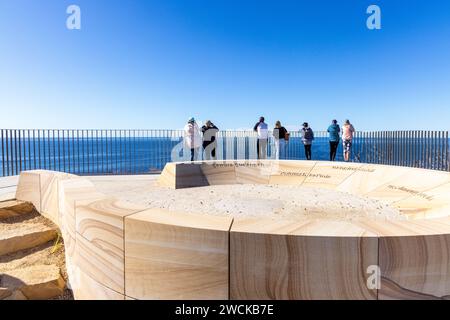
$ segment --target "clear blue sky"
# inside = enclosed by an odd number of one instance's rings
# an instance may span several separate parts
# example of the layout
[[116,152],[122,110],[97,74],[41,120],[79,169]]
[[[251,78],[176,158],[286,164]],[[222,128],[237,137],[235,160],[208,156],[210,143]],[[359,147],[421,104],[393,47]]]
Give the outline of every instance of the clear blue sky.
[[[358,129],[450,129],[450,1],[438,0],[332,0],[287,1],[145,0],[122,1],[116,0],[0,0],[0,128],[181,128],[191,114],[200,120],[211,119],[221,128],[250,128],[260,115],[264,115],[271,126],[278,119],[285,125],[296,126],[307,120],[315,130],[325,130],[332,118],[341,120],[349,117]],[[382,31],[371,31],[366,28],[366,8],[371,4],[380,5],[382,12]],[[66,29],[66,7],[71,4],[80,5],[82,14],[82,30]]]

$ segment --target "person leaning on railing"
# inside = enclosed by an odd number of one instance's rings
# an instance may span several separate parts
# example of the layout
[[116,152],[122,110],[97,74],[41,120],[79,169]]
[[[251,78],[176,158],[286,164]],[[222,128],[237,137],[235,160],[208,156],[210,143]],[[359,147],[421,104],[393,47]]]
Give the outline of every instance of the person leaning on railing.
[[330,161],[335,161],[336,155],[340,140],[340,131],[341,131],[340,127],[337,122],[337,120],[332,120],[332,124],[328,127],[327,131],[329,134],[330,154]]
[[355,132],[355,130],[353,126],[350,122],[349,120],[346,120],[344,124],[342,129],[343,149],[344,155],[344,159],[346,162],[350,161],[353,137]]
[[280,121],[275,122],[275,127],[273,131],[273,134],[275,142],[275,158],[278,159],[286,159],[286,155],[287,141],[289,138],[289,134],[286,129],[286,128],[282,126]]
[[216,149],[217,145],[216,136],[219,130],[210,120],[206,120],[205,125],[203,125],[201,130],[203,134],[203,147],[206,161],[207,160],[212,160],[210,159],[216,160]]
[[305,122],[304,124],[303,122],[303,127],[301,130],[301,138],[304,145],[306,159],[311,161],[312,157],[312,145],[314,138],[314,133],[307,122]]
[[266,159],[267,152],[268,134],[268,125],[263,121],[265,121],[264,117],[260,117],[259,122],[255,124],[254,129],[257,133],[257,151],[258,159]]
[[184,140],[186,148],[190,149],[191,161],[196,161],[198,158],[198,151],[202,144],[202,140],[198,126],[193,117],[191,117],[188,121],[184,128],[184,136],[185,134]]

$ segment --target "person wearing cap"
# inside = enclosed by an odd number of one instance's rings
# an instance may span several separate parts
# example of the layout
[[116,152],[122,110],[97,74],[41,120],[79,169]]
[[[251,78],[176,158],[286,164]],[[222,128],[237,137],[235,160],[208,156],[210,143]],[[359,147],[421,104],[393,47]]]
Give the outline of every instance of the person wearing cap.
[[261,116],[258,122],[255,124],[254,129],[257,133],[257,155],[258,159],[266,159],[267,154],[268,134],[268,125],[263,121],[265,121],[264,117]]
[[328,127],[327,131],[329,134],[330,154],[330,161],[335,161],[338,145],[339,147],[340,137],[340,127],[338,124],[337,120],[332,120],[332,124]]
[[191,117],[188,121],[184,128],[184,141],[186,148],[190,149],[191,161],[196,161],[198,157],[198,151],[202,144],[202,141],[198,125],[197,124],[194,117]]
[[303,127],[301,130],[301,138],[304,145],[306,159],[311,161],[312,157],[312,143],[314,139],[314,135],[313,130],[308,126],[310,125],[306,122],[303,123]]
[[217,145],[216,136],[219,130],[210,120],[207,120],[201,130],[203,134],[203,147],[206,161],[207,160],[212,160],[210,159],[216,160],[216,149]]
[[342,129],[343,149],[344,153],[344,158],[345,162],[351,161],[350,160],[353,138],[355,131],[355,130],[353,126],[350,122],[349,120],[345,120],[345,122]]

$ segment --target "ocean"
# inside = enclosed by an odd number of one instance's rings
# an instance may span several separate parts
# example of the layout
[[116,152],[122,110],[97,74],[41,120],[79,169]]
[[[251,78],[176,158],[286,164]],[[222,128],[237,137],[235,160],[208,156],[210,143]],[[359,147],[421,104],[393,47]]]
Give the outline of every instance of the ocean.
[[[172,161],[189,161],[190,153],[183,149],[183,140],[181,136],[175,137],[142,137],[136,136],[99,138],[90,136],[82,138],[77,137],[57,138],[48,136],[44,138],[14,138],[2,139],[2,147],[0,151],[0,176],[5,176],[18,174],[24,170],[43,169],[61,171],[80,175],[107,174],[142,174],[160,172],[166,163]],[[354,139],[352,157],[353,162],[390,164],[420,167],[442,170],[448,170],[448,148],[449,140],[445,141],[426,138],[389,140],[378,137],[365,137],[361,136]],[[256,138],[251,136],[232,136],[224,135],[218,138],[217,159],[256,159]],[[326,134],[315,138],[312,149],[312,160],[329,160],[329,143]],[[287,159],[294,160],[305,160],[304,145],[299,137],[292,136],[287,146]],[[274,157],[274,144],[271,138],[268,148],[268,158]],[[337,153],[336,161],[343,161],[343,156],[342,144],[340,144]]]

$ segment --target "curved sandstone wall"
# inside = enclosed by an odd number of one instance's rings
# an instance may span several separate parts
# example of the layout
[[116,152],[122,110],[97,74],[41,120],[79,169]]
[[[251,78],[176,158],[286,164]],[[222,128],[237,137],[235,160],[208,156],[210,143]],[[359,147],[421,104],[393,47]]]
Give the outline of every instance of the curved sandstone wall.
[[147,208],[120,201],[98,192],[90,181],[84,178],[64,173],[39,170],[21,173],[16,194],[17,199],[32,202],[39,212],[59,226],[65,243],[66,265],[70,283],[75,299],[228,299],[228,238],[232,219],[220,217],[203,217],[199,220],[196,216]]
[[[39,211],[59,225],[65,242],[68,274],[76,299],[349,299],[446,298],[450,293],[450,174],[427,170],[377,165],[295,161],[224,161],[226,162],[171,163],[166,166],[158,181],[162,187],[181,188],[215,185],[252,184],[282,184],[330,189],[379,200],[399,209],[408,220],[387,220],[357,219],[353,220],[311,219],[298,220],[197,215],[158,209],[151,209],[120,201],[97,192],[91,182],[82,177],[49,171],[30,171],[21,173],[16,198],[32,202]],[[379,266],[381,273],[381,288],[368,287],[371,266]]]

